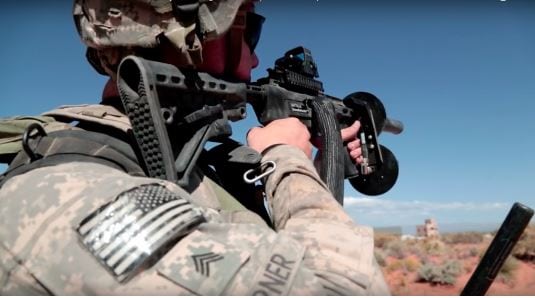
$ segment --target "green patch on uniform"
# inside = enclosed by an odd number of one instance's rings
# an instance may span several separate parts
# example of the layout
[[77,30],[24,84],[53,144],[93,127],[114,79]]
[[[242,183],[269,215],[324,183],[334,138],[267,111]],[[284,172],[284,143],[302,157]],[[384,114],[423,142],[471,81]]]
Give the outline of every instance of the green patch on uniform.
[[241,267],[250,257],[249,253],[229,245],[212,239],[204,233],[197,230],[185,238],[166,255],[158,264],[158,272],[170,280],[198,295],[203,295],[216,296],[222,293]]
[[280,233],[271,250],[271,254],[267,260],[265,260],[263,266],[260,266],[254,278],[253,285],[249,295],[256,296],[279,295],[288,295],[289,291],[302,260],[305,252],[304,248],[291,238]]

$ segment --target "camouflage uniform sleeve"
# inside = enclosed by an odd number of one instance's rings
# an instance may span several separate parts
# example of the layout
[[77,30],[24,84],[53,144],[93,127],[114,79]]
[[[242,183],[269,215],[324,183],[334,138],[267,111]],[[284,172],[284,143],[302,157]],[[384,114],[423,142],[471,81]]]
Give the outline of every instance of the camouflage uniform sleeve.
[[[157,271],[150,269],[136,276],[136,281],[124,284],[119,283],[82,244],[76,230],[77,226],[91,213],[100,208],[127,191],[149,185],[166,185],[166,182],[153,179],[134,177],[104,165],[82,162],[73,162],[48,167],[38,168],[10,179],[0,189],[0,295],[33,295],[37,294],[72,295],[130,295],[144,293],[151,293],[156,295],[187,294],[188,291],[158,276]],[[180,195],[187,196],[182,189]]]
[[[128,281],[119,281],[83,243],[77,231],[79,226],[91,214],[130,193],[157,185],[182,198],[195,202],[194,198],[176,185],[165,181],[130,176],[124,173],[100,164],[75,162],[33,170],[10,179],[0,190],[0,295],[56,294],[61,295],[178,295],[192,294],[213,295],[263,295],[374,294],[385,293],[376,281],[381,274],[372,270],[372,243],[368,229],[353,226],[348,218],[341,220],[320,213],[308,212],[322,206],[312,207],[308,210],[293,210],[294,201],[280,208],[290,208],[289,215],[277,233],[263,225],[247,222],[229,222],[216,207],[201,207],[206,221],[179,241],[154,264],[139,271]],[[289,182],[298,183],[302,174],[281,175],[274,201],[302,188],[288,189],[287,178],[294,177]],[[302,180],[319,193],[326,192],[311,174],[310,180]],[[331,213],[344,212],[332,206]],[[284,165],[273,177],[285,169]],[[296,152],[286,152],[294,157]]]
[[373,230],[369,227],[356,225],[333,197],[319,177],[311,161],[299,149],[289,146],[282,145],[271,148],[264,156],[262,161],[273,160],[277,165],[277,170],[269,176],[266,182],[266,193],[271,209],[275,228],[279,233],[284,232],[303,245],[306,249],[303,265],[314,272],[327,293],[342,294],[388,295],[389,291],[381,272],[374,258],[373,249]]

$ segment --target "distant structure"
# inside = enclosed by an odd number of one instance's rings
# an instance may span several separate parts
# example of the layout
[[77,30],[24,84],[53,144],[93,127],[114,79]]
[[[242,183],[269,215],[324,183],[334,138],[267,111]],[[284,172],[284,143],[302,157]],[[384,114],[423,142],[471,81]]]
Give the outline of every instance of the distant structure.
[[433,219],[426,219],[424,225],[418,225],[416,226],[417,234],[418,237],[423,237],[427,238],[428,237],[434,237],[439,236],[438,227],[437,222]]

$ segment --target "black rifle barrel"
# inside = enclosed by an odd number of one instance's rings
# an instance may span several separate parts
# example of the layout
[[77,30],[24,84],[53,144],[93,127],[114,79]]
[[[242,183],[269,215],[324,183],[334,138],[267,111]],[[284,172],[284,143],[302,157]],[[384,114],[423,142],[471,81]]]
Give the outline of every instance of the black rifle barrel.
[[401,133],[404,129],[404,126],[402,122],[401,121],[388,118],[386,118],[384,124],[382,131],[385,131],[396,135]]
[[526,227],[534,213],[533,209],[516,202],[511,209],[474,272],[461,293],[462,296],[481,296],[485,294],[497,275],[499,271]]

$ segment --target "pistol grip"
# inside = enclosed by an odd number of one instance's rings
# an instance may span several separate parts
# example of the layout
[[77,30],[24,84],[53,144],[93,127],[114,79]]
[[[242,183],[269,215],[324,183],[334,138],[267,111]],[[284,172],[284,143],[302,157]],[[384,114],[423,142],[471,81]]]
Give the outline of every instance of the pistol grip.
[[350,156],[347,148],[347,144],[345,144],[344,147],[344,175],[345,179],[355,178],[355,177],[359,176],[359,172],[358,172],[356,163],[352,160]]

